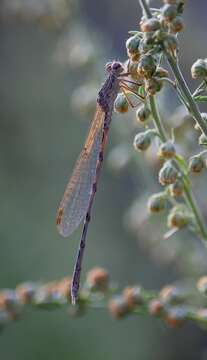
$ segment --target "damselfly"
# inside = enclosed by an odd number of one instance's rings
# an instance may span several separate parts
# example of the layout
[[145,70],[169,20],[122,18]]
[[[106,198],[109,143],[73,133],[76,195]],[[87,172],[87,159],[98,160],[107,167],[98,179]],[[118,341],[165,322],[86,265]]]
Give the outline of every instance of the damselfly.
[[[106,65],[106,69],[109,75],[98,94],[96,111],[89,130],[84,146],[76,163],[70,180],[67,186],[57,213],[57,227],[61,235],[65,237],[70,235],[79,225],[81,221],[85,218],[77,256],[74,269],[71,288],[71,295],[72,303],[75,304],[78,294],[82,262],[86,239],[87,232],[90,219],[92,206],[95,194],[97,189],[97,185],[103,160],[104,151],[108,136],[109,126],[111,122],[112,114],[115,100],[121,88],[127,97],[126,90],[132,90],[125,84],[130,81],[121,77],[129,74],[125,72],[121,63],[115,61]],[[131,103],[127,96],[128,101]]]

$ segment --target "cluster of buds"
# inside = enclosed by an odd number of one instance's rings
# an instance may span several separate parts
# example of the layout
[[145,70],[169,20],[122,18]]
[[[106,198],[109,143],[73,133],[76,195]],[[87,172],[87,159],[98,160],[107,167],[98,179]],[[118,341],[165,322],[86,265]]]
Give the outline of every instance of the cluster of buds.
[[[198,295],[196,298],[196,305],[192,306],[196,288],[193,286],[169,285],[162,288],[160,292],[145,290],[141,285],[127,286],[120,294],[114,295],[115,288],[110,287],[109,280],[109,274],[105,269],[97,267],[89,271],[80,293],[80,298],[76,307],[70,307],[69,315],[77,315],[84,314],[87,309],[91,307],[99,308],[99,304],[103,305],[107,299],[109,312],[116,319],[120,319],[133,314],[151,315],[159,318],[163,320],[172,327],[179,327],[184,324],[187,320],[192,320],[199,325],[207,325],[207,309],[198,305]],[[66,277],[61,280],[42,284],[28,282],[20,284],[14,290],[6,289],[0,291],[0,327],[2,328],[9,323],[19,318],[25,308],[29,305],[38,309],[54,310],[57,308],[62,308],[66,305],[70,305],[70,297],[71,277]],[[207,276],[202,276],[197,283],[197,289],[201,297],[207,296]]]
[[[165,69],[159,66],[158,55],[164,51],[169,52],[174,56],[176,56],[178,46],[176,34],[183,30],[182,7],[184,3],[183,1],[165,1],[163,7],[158,11],[153,11],[153,15],[150,19],[142,17],[140,24],[140,31],[132,32],[132,36],[129,37],[126,42],[126,47],[128,59],[127,64],[127,70],[133,80],[139,80],[139,84],[142,83],[142,96],[154,95],[161,90],[164,81],[168,76],[168,71]],[[119,95],[115,104],[115,110],[121,113],[128,112],[128,104],[123,93],[123,95]],[[137,119],[142,122],[149,117],[148,113],[142,114],[138,110]],[[126,85],[139,95],[136,84]]]
[[[192,306],[192,299],[194,298],[196,289],[184,286],[169,285],[162,288],[160,292],[153,292],[147,291],[140,286],[128,287],[123,290],[121,294],[116,296],[110,300],[108,307],[111,314],[115,319],[121,319],[127,316],[135,314],[150,315],[158,318],[162,320],[171,327],[175,328],[179,328],[187,321],[192,321],[201,326],[207,326],[207,309],[197,304]],[[203,276],[197,283],[197,287],[200,293],[206,295],[207,291],[207,277]]]
[[[42,284],[41,283],[27,282],[19,284],[14,290],[10,289],[4,289],[0,291],[0,328],[3,327],[10,322],[18,319],[25,308],[30,306],[47,310],[51,310],[65,306],[69,306],[71,303],[71,277],[65,277],[62,279],[49,282]],[[109,275],[107,271],[99,266],[89,271],[86,277],[86,280],[82,287],[76,307],[70,307],[70,314],[74,316],[82,314],[85,309],[86,305],[89,301],[90,297],[96,293],[100,296],[100,294],[105,295],[109,289]]]

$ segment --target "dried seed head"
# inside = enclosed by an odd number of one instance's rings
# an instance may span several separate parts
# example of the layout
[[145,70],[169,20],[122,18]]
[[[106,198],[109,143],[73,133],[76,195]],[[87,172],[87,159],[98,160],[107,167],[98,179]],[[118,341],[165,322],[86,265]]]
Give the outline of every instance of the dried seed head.
[[129,287],[125,288],[123,292],[123,296],[127,303],[130,309],[133,309],[135,306],[143,304],[143,299],[142,290],[140,286],[135,286],[137,287]]
[[170,161],[167,161],[160,170],[159,175],[159,182],[163,185],[167,185],[175,183],[175,180],[176,182],[178,176],[178,172],[175,167],[174,167]]
[[161,144],[159,148],[158,154],[159,156],[164,158],[165,159],[170,159],[174,157],[176,153],[175,147],[173,143],[170,140],[166,142]]
[[108,307],[110,312],[114,318],[119,319],[123,317],[128,314],[130,310],[126,301],[124,297],[122,296],[118,296],[116,297],[110,301]]
[[106,291],[107,287],[108,289],[109,276],[108,272],[105,269],[97,267],[89,271],[87,275],[87,283],[91,289],[95,290],[96,291]]
[[161,211],[165,209],[166,209],[167,199],[166,194],[162,192],[160,193],[154,194],[149,198],[147,206],[149,211],[152,213],[156,213]]
[[197,155],[195,156],[194,156],[190,159],[189,164],[189,168],[190,172],[194,174],[196,173],[200,173],[203,169],[205,166],[204,160],[203,159],[201,155]]
[[126,113],[128,110],[129,106],[126,98],[124,94],[120,93],[119,93],[116,98],[114,105],[114,108],[116,112],[122,113]]
[[191,70],[191,74],[193,79],[204,79],[207,75],[207,62],[203,59],[199,59],[192,65]]
[[176,16],[172,21],[170,24],[170,31],[174,33],[177,33],[183,31],[184,27],[184,22],[182,16]]
[[141,21],[140,24],[141,31],[146,32],[153,32],[159,29],[160,29],[160,23],[158,19],[156,18],[149,18],[151,19],[146,19]]
[[146,93],[150,95],[154,95],[161,90],[163,83],[160,79],[154,78],[149,78],[151,79],[146,79],[145,82],[145,89]]
[[175,197],[179,197],[183,195],[183,192],[184,188],[183,183],[181,179],[177,179],[175,183],[170,185],[170,188],[169,188],[171,196]]
[[170,22],[176,17],[177,13],[177,7],[175,5],[171,4],[166,4],[162,7],[161,12],[162,16],[165,20],[166,22]]
[[133,144],[135,149],[140,151],[144,151],[148,149],[151,144],[152,137],[154,137],[154,131],[152,130],[146,130],[148,131],[138,133],[135,137],[134,140]]
[[167,223],[169,228],[182,228],[187,225],[190,221],[190,216],[184,207],[178,205],[172,208],[168,216]]
[[144,77],[147,78],[151,78],[154,73],[155,73],[156,69],[156,64],[154,59],[153,56],[149,55],[143,55],[140,59],[139,61],[137,70],[139,75]]
[[142,123],[143,123],[148,120],[151,113],[149,108],[145,105],[141,105],[137,110],[136,113],[136,117],[137,121],[141,122]]
[[197,285],[197,287],[199,291],[203,294],[207,295],[207,276],[203,276],[198,280]]

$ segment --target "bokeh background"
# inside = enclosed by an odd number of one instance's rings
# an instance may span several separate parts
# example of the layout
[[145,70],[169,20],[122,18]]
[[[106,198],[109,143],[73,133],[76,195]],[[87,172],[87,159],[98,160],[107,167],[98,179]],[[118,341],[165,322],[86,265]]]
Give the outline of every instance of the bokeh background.
[[[104,78],[104,65],[106,61],[117,58],[122,60],[126,59],[125,44],[128,30],[136,30],[141,14],[137,0],[103,1],[90,0],[68,1],[66,9],[64,1],[3,0],[0,10],[0,176],[1,199],[0,204],[1,223],[0,230],[1,245],[0,258],[0,288],[15,287],[17,283],[28,280],[38,280],[47,281],[60,278],[72,272],[81,229],[66,240],[61,238],[57,232],[55,224],[56,209],[76,158],[81,148],[94,109],[96,92]],[[140,283],[149,289],[157,289],[167,283],[183,276],[191,276],[205,270],[207,254],[189,234],[183,234],[184,241],[189,238],[189,259],[180,247],[181,237],[163,246],[161,228],[152,218],[145,229],[138,231],[136,225],[142,222],[142,216],[145,212],[147,195],[159,188],[157,184],[156,170],[152,166],[152,154],[145,158],[134,153],[132,145],[133,137],[137,130],[134,120],[134,115],[132,111],[128,116],[114,116],[106,158],[93,211],[84,263],[83,278],[88,270],[97,265],[107,268],[111,276],[121,287],[129,284]],[[1,336],[0,358],[7,360],[33,359],[46,360],[126,359],[130,360],[201,359],[207,359],[207,346],[205,333],[189,324],[178,330],[172,330],[154,318],[130,317],[121,321],[114,321],[105,309],[93,310],[80,318],[70,318],[64,310],[48,312],[36,311],[26,313],[22,319],[7,327]],[[180,37],[180,52],[181,66],[186,78],[190,83],[190,66],[196,58],[206,56],[205,40],[207,4],[203,1],[188,0],[185,13],[186,30]],[[172,104],[177,106],[177,98],[169,100],[169,93],[165,92],[160,101],[170,113]],[[186,148],[192,150],[190,134],[186,141]],[[186,139],[181,131],[182,142]],[[153,5],[162,3],[154,1]]]

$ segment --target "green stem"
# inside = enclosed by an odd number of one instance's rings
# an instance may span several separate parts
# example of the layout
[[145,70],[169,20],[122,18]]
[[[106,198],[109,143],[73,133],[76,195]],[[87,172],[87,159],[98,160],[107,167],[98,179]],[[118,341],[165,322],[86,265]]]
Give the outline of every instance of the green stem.
[[149,99],[149,101],[151,109],[152,115],[153,115],[154,125],[160,136],[160,138],[162,142],[166,142],[167,141],[167,137],[161,120],[158,112],[157,107],[154,96],[150,96]]
[[[184,190],[186,199],[195,217],[197,224],[199,228],[202,239],[206,241],[207,239],[207,234],[203,220],[199,209],[196,205],[196,203],[194,197],[190,188],[189,185],[184,182]],[[206,245],[206,242],[205,243]]]
[[188,108],[190,112],[199,125],[205,135],[207,136],[207,125],[205,121],[203,119],[196,103],[194,100],[190,91],[180,70],[178,63],[169,53],[165,53],[169,64],[177,81],[177,83],[182,93],[186,99],[188,103]]
[[146,1],[147,0],[139,0],[140,5],[147,18],[151,18],[152,16],[152,14],[148,5]]
[[[183,181],[184,185],[184,189],[185,197],[190,208],[193,214],[197,224],[198,228],[203,240],[205,240],[205,244],[207,239],[207,234],[203,220],[199,209],[193,196],[189,183],[189,181]],[[154,96],[150,96],[149,100],[152,114],[155,128],[159,132],[160,138],[162,142],[166,142],[167,138],[159,113],[157,109],[155,98]],[[181,169],[179,164],[175,159],[174,161],[177,169],[182,173],[183,173],[182,169]]]
[[[167,51],[165,54],[172,71],[177,81],[177,83],[183,96],[183,100],[184,104],[197,122],[205,135],[207,136],[207,125],[203,119],[201,115],[198,107],[196,103],[193,98],[191,93],[180,70],[178,63]],[[142,8],[147,17],[147,18],[151,18],[152,14],[146,0],[139,0],[140,5]]]

